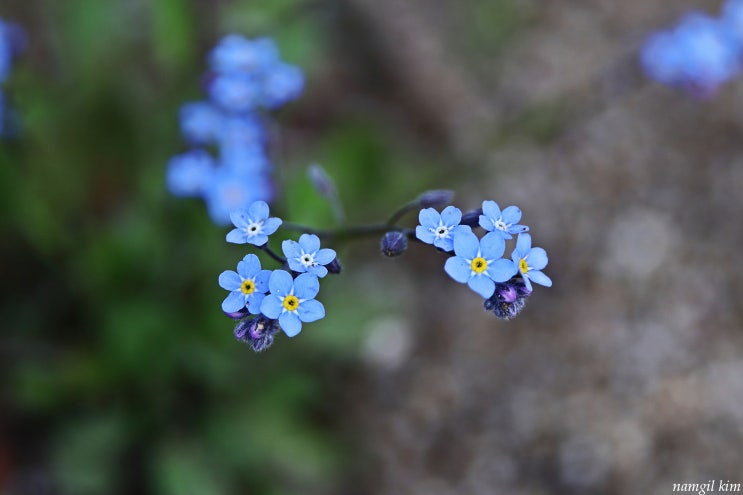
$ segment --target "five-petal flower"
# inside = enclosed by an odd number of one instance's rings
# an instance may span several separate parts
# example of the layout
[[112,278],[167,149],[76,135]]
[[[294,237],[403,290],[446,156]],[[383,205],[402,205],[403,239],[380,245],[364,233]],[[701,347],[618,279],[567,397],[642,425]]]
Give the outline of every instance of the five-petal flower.
[[273,234],[282,223],[281,219],[273,217],[269,218],[269,208],[265,201],[256,201],[247,209],[242,208],[236,209],[230,213],[230,217],[236,228],[229,232],[226,237],[227,242],[240,244],[249,243],[260,247],[268,241],[268,235]]
[[281,269],[272,272],[268,283],[270,292],[263,300],[260,310],[262,314],[271,319],[278,319],[280,325],[285,334],[291,338],[301,332],[302,322],[311,322],[319,320],[325,316],[325,310],[323,304],[314,299],[319,290],[319,281],[316,275],[304,272],[293,279],[290,273]]
[[521,218],[522,214],[521,210],[515,206],[510,206],[501,211],[498,205],[495,201],[483,201],[482,206],[483,213],[479,218],[479,224],[485,230],[497,233],[505,239],[511,239],[513,234],[517,234],[529,231],[527,226],[516,224]]
[[455,280],[461,283],[467,283],[470,288],[485,298],[491,297],[495,290],[495,282],[505,282],[515,275],[517,270],[509,260],[501,258],[505,249],[505,240],[498,233],[489,233],[479,240],[473,232],[461,232],[454,237],[453,244],[455,255],[447,260],[444,269]]
[[291,270],[301,273],[305,272],[313,274],[320,278],[326,277],[328,270],[325,266],[332,262],[336,257],[336,252],[332,249],[326,248],[320,249],[320,240],[318,236],[313,234],[302,234],[298,242],[291,240],[284,240],[282,244],[282,249],[287,259],[287,262]]
[[261,305],[269,286],[270,270],[262,270],[260,261],[256,255],[248,254],[237,264],[237,272],[229,270],[221,273],[219,277],[219,285],[230,292],[221,305],[225,313],[236,313],[246,307],[251,314],[259,314]]
[[548,258],[545,250],[539,247],[531,248],[531,236],[528,234],[522,234],[518,236],[516,247],[512,253],[512,259],[513,269],[521,275],[528,290],[532,290],[532,282],[548,287],[552,285],[551,279],[541,271],[548,264]]
[[419,220],[420,224],[416,228],[416,237],[423,242],[428,244],[432,244],[436,247],[448,252],[453,251],[453,240],[456,234],[460,232],[472,232],[469,226],[460,225],[462,214],[460,210],[453,206],[447,206],[440,214],[433,208],[426,208],[421,210],[419,214]]

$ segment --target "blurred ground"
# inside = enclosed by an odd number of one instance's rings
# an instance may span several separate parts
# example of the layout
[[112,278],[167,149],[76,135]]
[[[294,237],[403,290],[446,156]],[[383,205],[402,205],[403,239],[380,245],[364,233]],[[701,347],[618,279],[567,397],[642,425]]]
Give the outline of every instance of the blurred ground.
[[[713,99],[701,102],[645,81],[636,69],[636,52],[647,32],[672,24],[694,2],[515,2],[373,1],[286,3],[286,8],[238,2],[170,2],[151,12],[135,1],[126,11],[151,29],[143,38],[118,32],[76,61],[65,49],[92,45],[118,4],[102,2],[97,15],[62,9],[57,20],[50,2],[20,4],[0,13],[24,23],[36,41],[11,85],[29,127],[25,139],[2,149],[3,323],[0,406],[0,493],[265,493],[422,494],[671,493],[673,482],[742,481],[743,312],[739,303],[743,275],[737,252],[743,240],[742,80],[728,85]],[[281,339],[265,355],[255,356],[232,340],[230,324],[217,311],[222,294],[214,281],[244,253],[222,244],[223,232],[208,223],[201,204],[169,198],[161,186],[165,160],[179,150],[175,114],[181,102],[199,97],[196,84],[205,52],[224,31],[275,35],[288,58],[309,70],[306,99],[276,118],[282,129],[277,173],[287,189],[279,209],[304,221],[328,221],[305,211],[321,205],[303,185],[303,166],[318,159],[335,175],[353,221],[378,219],[426,187],[449,187],[457,191],[456,205],[465,210],[488,198],[521,207],[536,244],[548,250],[553,288],[537,287],[521,317],[505,323],[484,312],[478,297],[443,274],[441,256],[415,245],[401,259],[380,259],[374,241],[341,248],[347,273],[322,288],[328,317],[293,340]],[[112,77],[106,68],[118,60],[131,68]]]

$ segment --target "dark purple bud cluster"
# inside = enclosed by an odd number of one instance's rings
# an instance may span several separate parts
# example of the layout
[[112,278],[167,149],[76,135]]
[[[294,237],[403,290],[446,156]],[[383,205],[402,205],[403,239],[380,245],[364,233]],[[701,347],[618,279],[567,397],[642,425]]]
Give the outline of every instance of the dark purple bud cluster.
[[236,326],[234,330],[234,334],[237,340],[248,344],[256,352],[261,352],[269,348],[273,343],[274,337],[279,331],[279,325],[277,320],[268,318],[262,315],[259,315],[254,317],[243,319]]
[[526,287],[524,281],[515,277],[504,283],[496,283],[495,291],[493,295],[484,301],[484,308],[488,311],[492,311],[496,317],[505,320],[509,320],[517,316],[525,306],[527,298],[531,295],[531,291]]

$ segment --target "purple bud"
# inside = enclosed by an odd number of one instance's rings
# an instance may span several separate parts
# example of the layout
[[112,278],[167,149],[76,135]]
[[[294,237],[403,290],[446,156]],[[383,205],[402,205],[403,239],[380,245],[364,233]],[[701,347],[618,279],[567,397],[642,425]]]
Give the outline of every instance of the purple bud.
[[235,312],[229,312],[223,311],[225,315],[233,319],[238,320],[239,320],[245,317],[249,314],[249,313],[246,307],[242,309]]
[[334,183],[323,167],[316,163],[312,163],[308,168],[307,173],[310,181],[320,195],[326,198],[335,198],[337,195],[337,191]]
[[474,228],[479,226],[479,219],[480,215],[483,215],[483,211],[480,207],[479,209],[471,210],[463,214],[462,218],[460,222],[461,225],[467,225]]
[[493,295],[484,302],[484,308],[488,311],[492,311],[496,317],[505,320],[509,320],[517,316],[526,305],[526,300],[531,293],[520,278],[513,278],[504,283],[496,283],[495,291]]
[[234,334],[237,340],[248,344],[256,352],[262,352],[271,346],[275,336],[279,330],[277,320],[267,318],[264,316],[260,315],[253,318],[245,319],[239,322],[234,329]]
[[407,237],[404,233],[397,231],[392,231],[385,233],[381,240],[381,253],[388,257],[393,257],[401,255],[406,251],[408,243]]
[[336,256],[329,264],[325,265],[329,273],[336,274],[340,274],[342,271],[342,266],[339,261],[337,257]]
[[454,192],[450,190],[440,189],[436,190],[430,190],[424,192],[416,198],[415,203],[421,208],[436,207],[441,205],[450,203],[454,197]]

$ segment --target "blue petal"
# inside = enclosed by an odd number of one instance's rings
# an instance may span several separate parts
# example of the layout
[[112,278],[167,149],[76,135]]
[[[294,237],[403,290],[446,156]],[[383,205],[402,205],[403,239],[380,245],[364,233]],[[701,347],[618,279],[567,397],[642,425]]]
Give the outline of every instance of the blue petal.
[[482,275],[475,275],[468,280],[468,285],[472,290],[476,292],[484,298],[490,298],[493,294],[495,290],[495,283],[489,277]]
[[244,208],[239,208],[229,212],[231,222],[239,229],[241,228],[245,228],[248,226],[248,222],[249,212]]
[[274,217],[272,217],[265,220],[262,229],[264,234],[269,235],[275,233],[279,226],[283,223],[281,219]]
[[450,226],[457,225],[460,223],[462,215],[461,211],[457,208],[453,206],[448,206],[441,212],[441,219],[444,225]]
[[303,250],[307,253],[314,253],[320,249],[320,240],[318,236],[313,234],[302,234],[299,239],[299,244]]
[[461,232],[470,232],[471,234],[472,230],[471,227],[467,225],[458,225],[453,227],[452,227],[449,232],[452,237],[452,238]]
[[287,262],[290,269],[296,272],[301,273],[307,272],[308,268],[297,258],[287,258]]
[[447,274],[449,274],[456,282],[464,283],[468,281],[472,272],[470,263],[458,256],[455,256],[448,259],[445,264],[444,268]]
[[277,269],[272,272],[269,281],[269,289],[271,293],[282,297],[290,294],[293,288],[293,280],[291,274],[285,270]]
[[531,282],[529,279],[529,276],[526,274],[522,274],[522,278],[524,282],[527,289],[531,292],[533,289]]
[[302,324],[298,316],[293,312],[285,312],[279,316],[279,323],[281,327],[285,334],[289,337],[293,337],[301,332]]
[[328,271],[326,267],[321,265],[316,265],[318,266],[314,266],[307,268],[307,272],[315,275],[319,278],[324,278],[328,273]]
[[453,243],[454,251],[457,255],[470,260],[476,257],[480,247],[480,243],[476,235],[471,232],[459,232],[454,236]]
[[488,231],[492,231],[496,229],[495,228],[493,222],[490,217],[484,215],[480,215],[479,218],[479,225],[484,229]]
[[248,311],[252,314],[256,315],[261,313],[261,306],[262,302],[266,296],[264,293],[254,292],[247,297],[247,305]]
[[529,227],[524,225],[516,224],[518,225],[511,225],[508,229],[508,233],[513,234],[519,234],[524,233],[529,231]]
[[313,322],[323,318],[325,315],[325,310],[323,304],[316,300],[313,299],[302,302],[297,310],[298,316],[302,322]]
[[324,248],[317,251],[313,260],[320,265],[326,265],[333,261],[337,257],[335,250],[328,248]]
[[218,280],[220,286],[224,289],[232,291],[240,288],[242,281],[241,277],[234,271],[229,270],[221,273]]
[[416,237],[423,242],[428,244],[432,244],[435,238],[435,234],[428,229],[430,228],[420,225],[416,227]]
[[453,240],[451,236],[448,236],[444,238],[435,238],[433,242],[434,246],[447,252],[451,252],[453,249]]
[[531,248],[531,238],[530,234],[525,233],[518,236],[515,250],[519,253],[521,258],[525,257],[529,252]]
[[490,232],[481,239],[480,244],[481,253],[484,258],[488,260],[498,259],[504,254],[505,248],[505,241],[500,232]]
[[239,291],[233,291],[225,298],[222,304],[222,311],[229,313],[238,311],[245,307],[245,303],[246,303],[244,295]]
[[271,274],[271,270],[261,270],[255,277],[254,281],[256,290],[258,292],[265,293],[269,291],[268,283]]
[[501,217],[502,213],[498,205],[495,201],[483,201],[482,208],[484,216],[489,217],[494,220],[496,220]]
[[434,209],[432,208],[427,208],[421,210],[419,214],[419,224],[425,227],[434,228],[438,227],[441,217],[439,213]]
[[263,201],[255,201],[249,206],[248,210],[250,218],[255,221],[265,220],[269,214],[269,209],[267,203]]
[[244,257],[242,261],[238,263],[238,272],[243,279],[253,278],[261,269],[260,259],[254,254],[249,254]]
[[536,270],[528,270],[528,277],[535,283],[548,287],[552,287],[552,281],[547,275],[540,271]]
[[264,315],[269,318],[274,319],[278,318],[282,312],[283,308],[283,303],[282,299],[278,295],[270,294],[265,297],[261,303],[260,308],[260,312]]
[[257,246],[261,246],[267,243],[268,239],[268,237],[264,234],[257,234],[251,237],[246,237],[248,243]]
[[294,281],[294,295],[300,299],[314,299],[318,292],[320,285],[317,276],[309,273],[302,273]]
[[522,214],[521,210],[516,206],[509,206],[502,211],[502,220],[507,224],[514,224],[518,222],[521,218]]
[[531,249],[528,255],[527,261],[529,268],[536,270],[540,270],[544,268],[548,263],[548,257],[546,252],[543,248],[537,247]]
[[487,273],[490,278],[496,282],[504,282],[508,280],[516,274],[518,270],[511,260],[505,259],[498,259],[488,264]]
[[291,240],[284,240],[282,243],[282,250],[284,254],[287,259],[298,258],[301,256],[301,248],[299,244],[295,241]]
[[226,236],[226,241],[232,243],[239,244],[243,244],[247,243],[247,239],[248,237],[246,232],[236,228],[229,232]]

